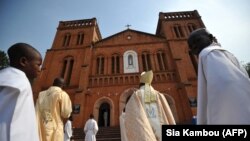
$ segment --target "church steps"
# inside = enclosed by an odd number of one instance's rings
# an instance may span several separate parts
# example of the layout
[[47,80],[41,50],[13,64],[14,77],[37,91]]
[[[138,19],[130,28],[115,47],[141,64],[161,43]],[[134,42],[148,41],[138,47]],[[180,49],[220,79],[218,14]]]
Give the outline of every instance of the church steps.
[[[114,127],[99,127],[99,130],[96,136],[97,141],[121,141],[120,128],[121,127],[118,126]],[[84,135],[83,128],[74,128],[72,141],[74,140],[75,141],[84,141],[85,133]]]

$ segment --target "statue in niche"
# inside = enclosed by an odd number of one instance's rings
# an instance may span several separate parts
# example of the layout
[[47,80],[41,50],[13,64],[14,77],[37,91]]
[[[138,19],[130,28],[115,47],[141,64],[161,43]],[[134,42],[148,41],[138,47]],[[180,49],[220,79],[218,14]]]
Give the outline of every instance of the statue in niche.
[[103,114],[104,122],[104,126],[107,127],[108,119],[108,112],[106,108]]
[[129,55],[128,56],[128,68],[134,68],[133,57],[131,54]]

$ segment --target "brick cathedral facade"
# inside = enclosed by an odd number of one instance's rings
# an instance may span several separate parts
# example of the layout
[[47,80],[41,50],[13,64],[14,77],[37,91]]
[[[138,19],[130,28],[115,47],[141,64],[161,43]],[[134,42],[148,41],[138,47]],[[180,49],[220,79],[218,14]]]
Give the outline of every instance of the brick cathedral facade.
[[198,12],[197,10],[189,11],[165,13],[159,13],[159,18],[156,33],[152,34],[134,30],[129,28],[106,38],[102,39],[101,33],[98,26],[96,18],[70,21],[60,21],[51,49],[47,50],[42,69],[41,77],[34,82],[33,89],[36,98],[39,92],[46,89],[52,85],[54,78],[60,76],[64,78],[66,82],[65,90],[67,91],[72,101],[73,107],[73,127],[82,127],[88,118],[90,113],[94,114],[95,118],[100,126],[105,126],[104,116],[107,112],[107,120],[106,122],[108,126],[119,126],[119,117],[129,96],[139,87],[139,79],[141,72],[148,70],[153,70],[154,74],[154,78],[152,84],[154,88],[164,94],[169,103],[178,124],[185,124],[191,122],[192,116],[196,114],[197,80],[197,58],[190,54],[187,42],[187,38],[190,33],[197,28],[205,27]]

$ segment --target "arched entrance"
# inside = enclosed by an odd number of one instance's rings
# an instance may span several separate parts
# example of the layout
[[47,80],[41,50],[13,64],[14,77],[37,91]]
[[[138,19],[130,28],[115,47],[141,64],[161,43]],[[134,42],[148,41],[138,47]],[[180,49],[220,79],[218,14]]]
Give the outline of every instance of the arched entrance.
[[108,123],[107,121],[107,126],[113,126],[115,125],[114,110],[114,104],[112,100],[108,97],[104,97],[106,96],[102,97],[95,102],[93,111],[95,118],[96,116],[96,120],[98,123],[99,128],[101,126],[105,126],[104,119],[104,113],[106,109],[107,111],[107,117],[108,117],[107,119]]
[[120,101],[119,105],[120,105],[119,111],[120,115],[124,109],[126,105],[126,104],[131,96],[137,89],[138,88],[131,88],[124,90],[120,97]]
[[110,105],[106,102],[105,102],[101,104],[99,110],[98,125],[100,127],[105,127],[110,126]]
[[179,122],[179,118],[178,117],[176,108],[175,101],[172,96],[168,95],[170,94],[162,93],[165,97],[169,105],[173,115],[176,123],[177,123]]

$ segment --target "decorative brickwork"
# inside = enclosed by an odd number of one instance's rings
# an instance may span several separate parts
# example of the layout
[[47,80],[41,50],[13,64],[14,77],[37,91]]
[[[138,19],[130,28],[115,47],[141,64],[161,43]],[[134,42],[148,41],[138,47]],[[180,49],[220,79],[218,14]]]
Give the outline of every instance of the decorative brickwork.
[[178,124],[182,124],[191,123],[192,116],[196,113],[196,108],[197,86],[197,58],[190,54],[186,40],[191,31],[199,27],[205,27],[197,11],[192,11],[165,13],[159,13],[158,25],[156,30],[156,34],[152,34],[134,30],[130,28],[103,39],[99,30],[96,18],[71,21],[61,21],[59,23],[52,47],[48,49],[43,63],[41,77],[35,81],[33,88],[36,98],[39,92],[51,86],[54,78],[59,76],[64,77],[67,82],[65,89],[69,94],[75,108],[73,125],[78,128],[82,127],[88,118],[90,113],[94,114],[96,120],[102,125],[104,112],[108,112],[108,126],[119,126],[119,117],[127,101],[135,89],[139,88],[139,78],[142,71],[152,69],[154,73],[154,78],[152,84],[154,88],[164,94],[170,105]]

